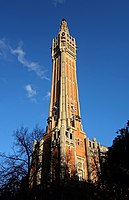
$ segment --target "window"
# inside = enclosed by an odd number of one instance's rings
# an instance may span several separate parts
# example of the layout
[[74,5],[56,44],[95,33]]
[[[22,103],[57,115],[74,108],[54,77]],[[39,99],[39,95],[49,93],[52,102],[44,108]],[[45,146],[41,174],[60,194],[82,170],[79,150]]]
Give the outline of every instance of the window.
[[60,136],[60,131],[58,131],[58,139]]
[[83,145],[83,143],[81,139],[79,139],[78,138],[77,143],[81,148]]
[[67,138],[68,136],[68,132],[66,130],[65,134]]
[[65,36],[65,32],[62,32],[62,36]]
[[73,139],[73,136],[71,132],[70,135],[70,139]]
[[75,127],[75,123],[74,119],[71,119],[71,126],[74,127]]
[[63,40],[62,42],[62,46],[65,46],[66,44]]
[[91,142],[89,140],[89,147],[91,147]]

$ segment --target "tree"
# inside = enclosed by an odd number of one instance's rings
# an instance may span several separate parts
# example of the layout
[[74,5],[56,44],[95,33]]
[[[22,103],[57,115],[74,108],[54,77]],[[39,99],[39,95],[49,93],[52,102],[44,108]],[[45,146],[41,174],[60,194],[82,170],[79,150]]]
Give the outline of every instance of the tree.
[[128,187],[129,189],[129,155],[128,157],[129,149],[129,121],[128,121],[125,127],[120,129],[116,132],[118,134],[117,135],[113,141],[113,143],[111,147],[109,147],[109,151],[108,151],[106,160],[103,166],[102,175],[101,173],[103,185],[103,193],[104,191],[107,196],[107,194],[114,199],[128,199],[129,192]]
[[37,126],[36,126],[33,131],[29,132],[28,128],[21,127],[21,128],[16,130],[13,135],[14,137],[14,142],[12,150],[12,153],[8,155],[4,153],[0,153],[1,164],[0,165],[0,182],[1,194],[6,196],[10,195],[15,196],[15,195],[20,188],[22,183],[23,186],[26,192],[28,192],[27,191],[29,187],[29,181],[31,166],[32,157],[33,153],[33,144],[35,139],[38,143],[43,137],[44,131]]
[[111,179],[112,179],[118,183],[125,185],[128,187],[129,187],[129,155],[128,157],[129,149],[129,122],[128,120],[126,127],[118,130],[117,132],[117,136],[113,141],[113,145],[109,148],[108,157],[108,163],[110,167],[110,173]]

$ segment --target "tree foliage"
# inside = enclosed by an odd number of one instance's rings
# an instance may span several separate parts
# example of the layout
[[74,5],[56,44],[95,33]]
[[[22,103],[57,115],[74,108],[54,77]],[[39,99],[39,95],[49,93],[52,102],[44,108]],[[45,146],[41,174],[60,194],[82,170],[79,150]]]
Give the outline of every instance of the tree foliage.
[[127,187],[129,187],[129,155],[128,157],[129,149],[129,122],[128,120],[126,127],[118,130],[117,132],[117,136],[116,137],[113,141],[113,143],[111,147],[109,148],[108,155],[107,163],[109,167],[108,172],[108,178],[111,182],[115,182],[115,183],[123,185]]
[[29,184],[29,180],[31,165],[32,156],[33,152],[33,144],[34,140],[39,141],[43,138],[44,131],[37,126],[33,129],[34,130],[30,132],[28,128],[21,127],[21,128],[16,130],[13,135],[14,137],[14,143],[13,145],[11,154],[1,153],[0,154],[0,181],[1,195],[10,196],[10,194],[15,195],[19,190],[21,186],[21,181],[23,185],[24,183],[24,189],[28,191]]

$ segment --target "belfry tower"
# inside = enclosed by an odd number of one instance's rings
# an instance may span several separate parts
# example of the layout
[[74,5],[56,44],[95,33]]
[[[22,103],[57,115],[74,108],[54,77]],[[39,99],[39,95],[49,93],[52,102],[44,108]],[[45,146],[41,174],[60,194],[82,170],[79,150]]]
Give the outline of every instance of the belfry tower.
[[[80,178],[85,179],[87,178],[86,154],[84,141],[86,136],[84,132],[83,132],[80,114],[80,107],[78,95],[78,89],[76,73],[76,52],[77,48],[75,39],[70,34],[68,28],[67,23],[64,18],[61,22],[59,33],[56,38],[53,39],[51,51],[52,53],[52,61],[53,65],[52,78],[52,83],[51,92],[50,105],[48,121],[48,126],[46,135],[44,139],[44,146],[46,140],[46,144],[50,138],[51,148],[51,160],[50,167],[52,179],[58,178],[63,179],[66,175],[71,177],[72,176],[78,175]],[[80,164],[80,170],[78,167]],[[48,149],[50,147],[45,147]]]
[[105,155],[107,148],[99,144],[96,139],[90,140],[83,131],[81,119],[80,114],[80,107],[78,93],[78,89],[76,71],[76,52],[77,48],[75,38],[72,37],[69,32],[66,20],[62,19],[58,35],[53,39],[51,51],[52,55],[52,62],[53,66],[52,73],[52,81],[50,102],[49,115],[47,122],[48,124],[46,132],[43,138],[39,143],[35,141],[34,146],[34,155],[32,160],[31,179],[31,188],[35,185],[45,183],[45,182],[60,181],[68,179],[88,180],[95,181],[98,179],[98,172],[100,172],[100,157]]

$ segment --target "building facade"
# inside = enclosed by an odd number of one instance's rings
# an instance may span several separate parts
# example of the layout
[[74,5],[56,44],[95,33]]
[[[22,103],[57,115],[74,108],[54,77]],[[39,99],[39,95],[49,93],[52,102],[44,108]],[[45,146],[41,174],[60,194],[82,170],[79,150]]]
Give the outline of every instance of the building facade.
[[70,35],[66,20],[62,19],[60,27],[57,37],[53,39],[51,51],[52,55],[52,80],[50,102],[49,114],[47,122],[48,124],[46,132],[43,139],[39,144],[35,143],[34,147],[34,151],[38,152],[39,156],[38,160],[34,166],[40,166],[36,169],[36,167],[32,170],[32,177],[35,171],[36,177],[36,184],[40,184],[42,182],[51,181],[55,181],[68,179],[89,180],[96,181],[99,173],[100,173],[100,156],[102,149],[107,152],[107,148],[102,147],[95,139],[91,140],[87,137],[85,132],[83,130],[81,118],[80,113],[80,106],[78,92],[78,88],[76,72],[76,56],[77,48],[75,39]]

